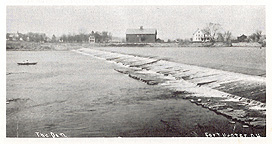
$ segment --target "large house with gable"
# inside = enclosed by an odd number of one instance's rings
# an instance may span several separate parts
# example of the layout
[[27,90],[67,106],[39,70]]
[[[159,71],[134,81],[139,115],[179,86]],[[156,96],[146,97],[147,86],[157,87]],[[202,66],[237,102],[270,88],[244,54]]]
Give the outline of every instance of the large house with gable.
[[202,30],[198,29],[193,33],[193,36],[192,41],[195,42],[207,42],[211,40],[211,36]]

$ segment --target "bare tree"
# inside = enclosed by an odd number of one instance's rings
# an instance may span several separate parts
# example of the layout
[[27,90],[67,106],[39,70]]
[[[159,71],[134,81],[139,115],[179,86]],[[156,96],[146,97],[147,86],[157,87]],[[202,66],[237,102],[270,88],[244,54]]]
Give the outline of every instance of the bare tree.
[[260,39],[262,35],[262,31],[258,30],[256,32],[256,41],[258,42]]
[[213,23],[209,22],[211,23],[207,24],[206,28],[203,29],[203,31],[211,36],[211,39],[213,42],[218,31],[222,29],[220,24],[216,23]]
[[224,33],[224,41],[229,42],[230,42],[231,38],[231,33],[232,32],[228,31]]
[[249,37],[249,39],[253,42],[258,42],[262,36],[262,31],[257,30],[256,33],[251,34]]
[[222,42],[224,41],[224,37],[222,33],[217,33],[217,37],[218,35],[217,40],[217,41]]
[[51,40],[52,38],[52,42],[56,42],[57,40],[56,36],[53,34]]

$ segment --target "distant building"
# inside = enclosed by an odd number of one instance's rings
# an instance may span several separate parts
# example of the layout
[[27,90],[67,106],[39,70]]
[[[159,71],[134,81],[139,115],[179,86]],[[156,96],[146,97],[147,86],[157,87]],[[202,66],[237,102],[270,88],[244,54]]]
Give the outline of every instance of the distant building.
[[65,41],[63,39],[59,39],[59,42],[62,43]]
[[7,33],[6,38],[6,40],[13,41],[21,40],[20,39],[18,31],[17,33]]
[[95,43],[95,37],[91,35],[89,37],[89,43]]
[[242,35],[238,37],[237,38],[238,41],[241,42],[246,42],[247,40],[247,36],[243,34],[244,35]]
[[127,29],[126,32],[126,42],[129,43],[154,43],[156,42],[157,34],[157,30],[155,29],[144,29],[142,25],[140,28],[141,29]]
[[193,34],[193,36],[192,41],[195,42],[207,42],[211,40],[211,36],[203,31],[204,30],[197,29]]
[[13,40],[13,35],[9,33],[7,33],[6,38],[6,40],[10,40],[9,41]]

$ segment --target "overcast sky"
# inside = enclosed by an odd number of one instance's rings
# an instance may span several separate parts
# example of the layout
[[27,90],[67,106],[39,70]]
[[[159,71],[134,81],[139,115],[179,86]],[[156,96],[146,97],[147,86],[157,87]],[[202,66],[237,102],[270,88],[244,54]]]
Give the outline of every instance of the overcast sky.
[[89,33],[92,31],[107,31],[118,37],[125,37],[125,32],[127,28],[138,28],[142,26],[145,28],[155,28],[158,32],[158,38],[164,39],[191,38],[193,33],[199,28],[202,29],[210,22],[221,24],[225,31],[231,31],[233,36],[237,36],[241,34],[249,35],[258,30],[265,32],[265,6],[214,6],[205,6],[190,5],[186,6],[7,6],[6,25],[7,32],[22,32],[20,33],[35,32],[45,33],[50,37],[54,34],[58,36],[62,34],[85,32]]

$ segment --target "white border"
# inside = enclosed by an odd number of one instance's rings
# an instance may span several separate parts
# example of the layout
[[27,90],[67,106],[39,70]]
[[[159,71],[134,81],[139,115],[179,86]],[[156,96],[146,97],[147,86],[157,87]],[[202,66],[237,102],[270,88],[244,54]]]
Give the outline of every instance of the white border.
[[[1,0],[0,14],[1,16],[1,35],[0,39],[1,47],[0,57],[1,59],[0,63],[1,67],[1,86],[0,92],[1,100],[0,98],[1,106],[1,122],[0,143],[10,143],[15,144],[28,143],[26,144],[35,143],[74,143],[106,143],[115,144],[124,143],[137,144],[141,143],[156,144],[162,144],[175,143],[179,144],[190,143],[218,143],[222,144],[229,143],[267,143],[272,141],[271,136],[272,136],[271,117],[271,76],[270,72],[271,68],[272,60],[271,56],[272,52],[270,40],[271,40],[271,21],[272,23],[271,15],[272,7],[269,0],[182,0],[184,1],[176,0],[91,0],[93,1],[87,0],[7,0],[3,3]],[[190,137],[188,138],[184,137],[180,138],[78,138],[56,139],[23,138],[13,139],[15,138],[6,138],[6,116],[5,112],[6,108],[5,100],[6,94],[6,53],[5,49],[6,19],[6,5],[266,5],[266,30],[267,40],[266,55],[267,73],[266,71],[267,87],[267,134],[266,138],[194,138]]]

